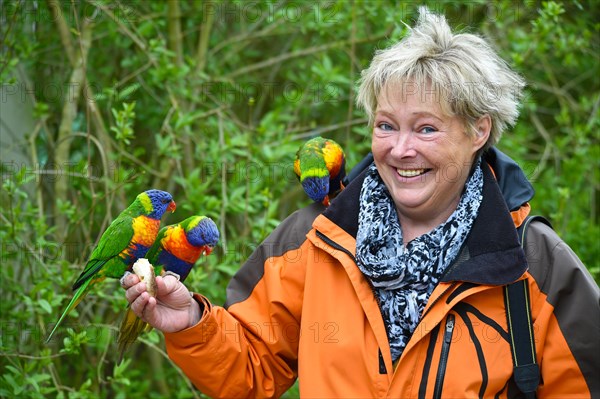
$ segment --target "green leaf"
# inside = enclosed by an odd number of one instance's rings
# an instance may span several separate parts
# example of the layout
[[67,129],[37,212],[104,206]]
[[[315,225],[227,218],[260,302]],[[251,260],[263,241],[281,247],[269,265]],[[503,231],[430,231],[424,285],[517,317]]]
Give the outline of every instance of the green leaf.
[[52,308],[50,304],[47,300],[43,299],[39,299],[37,302],[38,304],[46,313],[51,314],[52,312]]

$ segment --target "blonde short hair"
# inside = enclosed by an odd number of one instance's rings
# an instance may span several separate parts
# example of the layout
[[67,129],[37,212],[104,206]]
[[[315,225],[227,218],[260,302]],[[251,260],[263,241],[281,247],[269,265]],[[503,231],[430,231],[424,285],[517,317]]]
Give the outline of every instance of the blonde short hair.
[[394,89],[408,83],[419,85],[425,85],[428,92],[434,91],[441,96],[441,108],[450,115],[461,117],[467,126],[468,134],[475,134],[475,122],[482,116],[488,114],[492,121],[490,136],[485,146],[487,148],[497,143],[506,127],[514,125],[519,113],[519,105],[525,83],[519,74],[511,70],[507,63],[501,58],[496,53],[484,39],[476,35],[467,33],[453,34],[444,16],[431,13],[426,7],[420,7],[418,23],[401,41],[387,49],[377,51],[369,67],[362,72],[356,103],[367,112],[371,127],[377,104],[377,99],[384,87]]

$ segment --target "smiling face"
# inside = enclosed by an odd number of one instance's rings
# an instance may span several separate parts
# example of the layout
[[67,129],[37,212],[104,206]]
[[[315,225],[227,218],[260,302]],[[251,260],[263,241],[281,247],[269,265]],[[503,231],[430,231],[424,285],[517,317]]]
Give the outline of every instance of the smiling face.
[[427,87],[423,90],[412,90],[406,94],[400,89],[406,85],[394,85],[383,89],[379,96],[373,127],[372,150],[378,171],[392,197],[397,208],[404,233],[406,228],[417,232],[416,236],[427,232],[444,222],[456,208],[477,152],[485,143],[489,135],[491,124],[489,116],[482,117],[476,123],[477,134],[468,135],[463,121],[458,116],[449,116],[442,109],[438,96]]

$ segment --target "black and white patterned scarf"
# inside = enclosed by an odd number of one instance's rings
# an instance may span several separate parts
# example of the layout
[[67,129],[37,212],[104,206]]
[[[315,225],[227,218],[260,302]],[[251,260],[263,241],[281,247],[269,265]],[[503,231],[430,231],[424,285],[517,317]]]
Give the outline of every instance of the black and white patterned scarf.
[[446,221],[431,231],[412,240],[404,247],[402,233],[395,205],[374,164],[370,168],[363,183],[360,195],[359,223],[357,237],[356,258],[358,267],[373,285],[385,323],[392,354],[392,358],[395,362],[402,353],[417,325],[431,293],[446,269],[456,257],[469,232],[476,217],[482,200],[483,176],[479,160],[473,172],[468,180],[456,210]]

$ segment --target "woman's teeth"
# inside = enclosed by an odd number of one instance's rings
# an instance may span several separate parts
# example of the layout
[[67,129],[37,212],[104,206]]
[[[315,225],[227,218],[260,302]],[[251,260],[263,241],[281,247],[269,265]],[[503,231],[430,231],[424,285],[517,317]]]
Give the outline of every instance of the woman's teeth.
[[425,173],[426,169],[413,169],[409,170],[405,169],[397,169],[397,173],[401,176],[404,177],[414,177],[422,174]]

